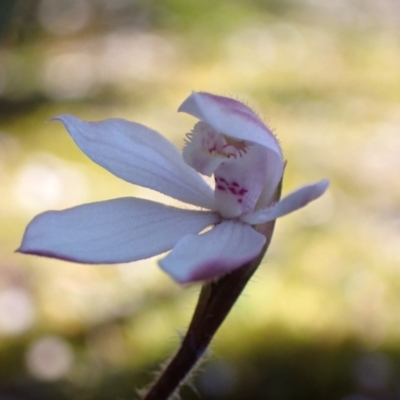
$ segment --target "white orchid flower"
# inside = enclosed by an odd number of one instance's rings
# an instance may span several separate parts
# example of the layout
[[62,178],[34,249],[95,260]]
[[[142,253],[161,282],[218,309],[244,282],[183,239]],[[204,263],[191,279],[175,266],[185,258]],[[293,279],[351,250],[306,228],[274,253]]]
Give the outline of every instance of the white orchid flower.
[[[103,264],[129,262],[147,258],[173,250],[158,262],[161,268],[180,284],[214,279],[230,272],[258,256],[266,240],[265,236],[256,230],[258,226],[294,211],[321,196],[329,186],[326,180],[300,188],[279,202],[271,204],[273,196],[282,178],[284,167],[284,160],[278,140],[254,112],[245,105],[233,99],[202,92],[193,92],[178,109],[200,119],[188,135],[183,153],[157,132],[140,124],[120,119],[110,119],[98,122],[85,122],[71,115],[65,115],[54,118],[63,123],[76,143],[86,155],[115,175],[131,183],[152,189],[196,207],[192,209],[182,209],[139,198],[127,197],[81,205],[62,211],[49,211],[36,216],[26,230],[19,252],[90,264]],[[214,175],[215,191],[198,174]]]

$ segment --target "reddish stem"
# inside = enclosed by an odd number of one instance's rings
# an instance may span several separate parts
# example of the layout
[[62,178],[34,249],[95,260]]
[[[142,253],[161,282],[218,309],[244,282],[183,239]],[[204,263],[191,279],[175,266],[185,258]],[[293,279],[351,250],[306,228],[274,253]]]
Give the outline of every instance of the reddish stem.
[[267,240],[263,250],[259,256],[255,259],[227,275],[214,282],[207,283],[203,285],[194,314],[186,335],[181,344],[179,350],[158,379],[153,385],[143,400],[166,400],[170,398],[182,384],[187,376],[199,360],[207,348],[214,335],[226,317],[249,280],[259,265],[270,243],[272,235],[274,229],[275,221],[262,225],[262,233],[266,236]]

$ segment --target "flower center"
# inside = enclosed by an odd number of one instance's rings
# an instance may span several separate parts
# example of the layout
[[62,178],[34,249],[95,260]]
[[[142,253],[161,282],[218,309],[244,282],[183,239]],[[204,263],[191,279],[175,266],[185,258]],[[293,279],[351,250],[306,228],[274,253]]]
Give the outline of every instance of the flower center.
[[265,183],[267,156],[263,146],[257,146],[253,143],[233,138],[217,131],[204,121],[200,121],[187,136],[183,153],[183,157],[187,164],[194,168],[198,172],[208,176],[214,175],[215,183],[215,196],[216,208],[224,218],[235,218],[242,214],[253,210],[262,191]]
[[226,148],[233,149],[235,153],[230,155],[232,155],[235,157],[238,155],[242,157],[242,153],[246,154],[247,150],[247,145],[245,141],[239,141],[235,139],[222,135],[226,142]]

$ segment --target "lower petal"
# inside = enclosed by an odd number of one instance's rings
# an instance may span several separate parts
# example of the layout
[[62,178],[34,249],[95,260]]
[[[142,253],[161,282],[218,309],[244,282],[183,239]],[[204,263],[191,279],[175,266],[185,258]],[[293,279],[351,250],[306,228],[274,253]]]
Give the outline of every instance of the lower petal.
[[22,253],[33,254],[83,263],[96,264],[128,262],[150,257],[169,250],[185,235],[196,233],[217,222],[219,218],[216,213],[203,211],[185,210],[142,199],[132,198],[121,198],[111,200],[87,204],[61,211],[50,211],[39,215],[27,226],[21,246],[17,251]]
[[261,251],[265,242],[265,237],[250,226],[239,222],[231,221],[224,221],[206,233],[199,235],[188,235],[181,239],[169,254],[163,259],[159,263],[162,269],[170,275],[179,283],[187,283],[214,279],[230,272],[256,257]]
[[260,224],[277,219],[279,217],[283,216],[299,209],[305,206],[310,202],[315,200],[324,194],[329,185],[329,180],[323,180],[317,183],[305,186],[293,192],[274,205],[266,209],[242,216],[241,220],[252,225]]

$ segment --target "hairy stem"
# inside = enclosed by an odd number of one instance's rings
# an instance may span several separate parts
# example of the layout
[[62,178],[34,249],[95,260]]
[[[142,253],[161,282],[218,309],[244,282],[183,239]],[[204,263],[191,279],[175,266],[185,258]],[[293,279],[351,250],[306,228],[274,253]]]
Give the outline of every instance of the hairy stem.
[[[228,314],[251,277],[259,265],[270,243],[276,221],[271,221],[259,227],[258,231],[266,236],[266,241],[263,250],[258,257],[227,275],[213,282],[205,283],[202,287],[197,305],[191,323],[178,351],[142,400],[169,400],[185,381],[185,379],[198,362],[206,350],[214,335]],[[280,196],[280,186],[276,194],[276,201]]]
[[258,258],[246,264],[238,269],[216,281],[204,284],[201,290],[198,302],[191,322],[186,335],[181,344],[179,350],[158,379],[154,384],[143,400],[166,400],[170,398],[185,380],[186,377],[200,359],[207,348],[214,335],[226,317],[254,272],[260,263],[269,244],[272,236],[274,225],[274,221],[269,223],[265,233],[267,237],[267,241],[264,250]]

